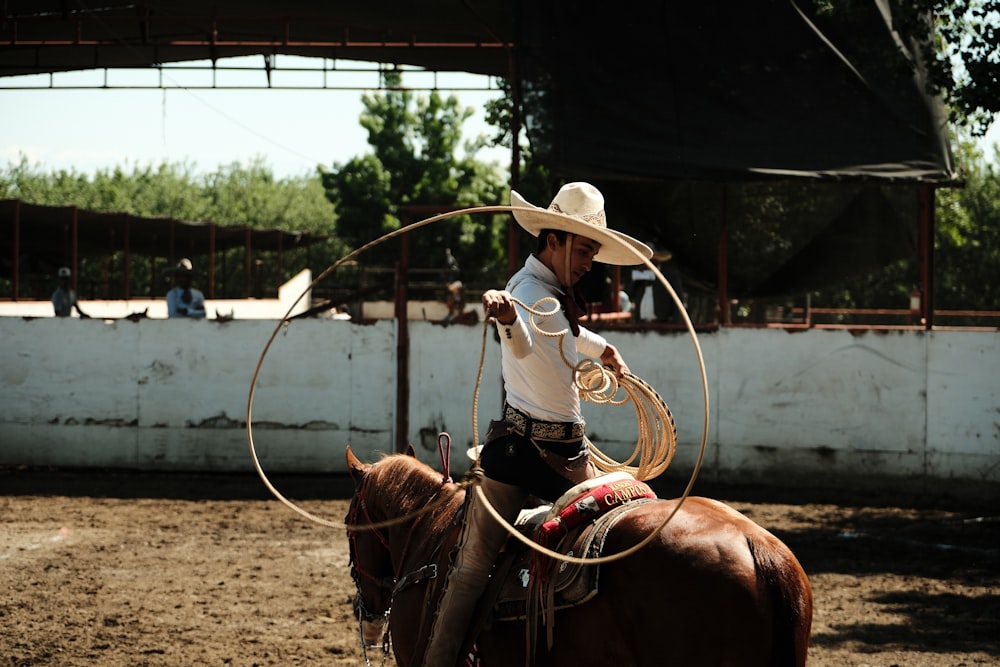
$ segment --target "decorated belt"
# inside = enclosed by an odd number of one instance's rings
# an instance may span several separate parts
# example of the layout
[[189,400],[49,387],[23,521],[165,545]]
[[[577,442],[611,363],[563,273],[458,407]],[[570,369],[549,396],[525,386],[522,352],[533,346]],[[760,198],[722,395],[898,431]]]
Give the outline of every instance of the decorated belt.
[[505,403],[504,408],[504,419],[510,426],[512,431],[522,436],[544,440],[557,440],[566,441],[581,440],[585,435],[585,423],[579,422],[552,422],[533,419],[521,411]]

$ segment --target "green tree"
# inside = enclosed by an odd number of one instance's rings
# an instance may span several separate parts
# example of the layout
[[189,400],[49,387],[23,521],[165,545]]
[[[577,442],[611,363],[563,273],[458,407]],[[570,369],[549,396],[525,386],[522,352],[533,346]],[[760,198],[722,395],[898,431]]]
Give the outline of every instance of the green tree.
[[940,309],[1000,310],[1000,288],[996,278],[1000,273],[1000,171],[995,163],[986,161],[971,144],[964,144],[963,150],[966,154],[965,187],[938,191],[936,204],[937,232],[935,243],[935,307]]
[[216,171],[203,175],[197,175],[189,164],[164,162],[156,166],[119,166],[109,170],[98,170],[91,176],[72,171],[47,172],[23,159],[0,172],[0,196],[20,199],[29,203],[52,205],[71,205],[90,210],[106,212],[121,212],[150,217],[158,216],[190,221],[208,221],[224,225],[248,225],[258,229],[274,229],[329,234],[333,232],[335,215],[318,180],[308,177],[276,179],[261,157],[253,159],[246,165],[235,163],[219,167]]
[[[996,165],[986,160],[971,142],[963,142],[958,149],[958,157],[965,166],[965,179],[963,187],[937,189],[935,207],[934,310],[997,310],[1000,306],[1000,287],[996,283],[996,276],[1000,274],[1000,174]],[[905,308],[912,288],[920,284],[920,266],[915,248],[911,256],[892,262],[880,270],[848,279],[813,293],[813,305],[842,308]],[[993,324],[968,318],[957,321],[950,319],[942,323]]]
[[[478,144],[469,145],[460,157],[462,125],[472,114],[472,109],[462,107],[455,96],[443,98],[434,91],[427,98],[415,98],[412,92],[401,87],[401,75],[396,72],[384,73],[385,92],[362,97],[365,109],[359,121],[368,132],[373,153],[357,157],[320,174],[328,198],[337,207],[337,236],[357,248],[408,222],[418,222],[436,209],[459,208],[500,203],[505,195],[504,178],[495,167],[477,162],[471,152]],[[502,279],[505,268],[503,257],[506,226],[504,216],[455,217],[424,228],[409,236],[411,268],[444,269],[446,247],[456,256],[466,281],[493,283]],[[390,266],[399,258],[399,244],[384,244],[361,258],[362,263]]]
[[[533,132],[524,135],[543,145],[537,146],[530,142],[524,142],[518,136],[519,148],[519,162],[516,189],[530,201],[548,201],[562,184],[552,173],[540,157],[551,152],[550,139],[551,122],[547,118],[547,105],[541,102],[544,96],[530,91],[521,91],[526,98],[521,105],[523,109],[531,108],[533,116]],[[514,139],[512,132],[514,113],[513,91],[509,79],[497,78],[496,83],[504,93],[502,97],[486,102],[486,122],[495,128],[495,133],[489,140],[492,145],[512,148]]]
[[[246,165],[230,164],[204,175],[196,174],[192,166],[185,163],[164,163],[154,166],[127,165],[99,171],[90,176],[73,171],[46,172],[23,157],[0,172],[0,197],[20,199],[29,203],[60,206],[73,206],[94,211],[127,213],[147,217],[169,217],[180,220],[252,227],[330,236],[329,241],[307,249],[285,248],[281,276],[277,275],[277,262],[262,262],[261,284],[273,285],[286,280],[307,264],[315,274],[346,253],[346,247],[334,235],[335,212],[317,178],[307,176],[277,180],[260,156]],[[141,257],[133,252],[131,268],[131,294],[156,293],[162,280],[163,257]],[[242,286],[243,250],[237,248],[219,260],[218,284]],[[99,283],[103,281],[101,274],[121,265],[124,260],[121,252],[102,258],[90,257],[82,270]],[[227,276],[221,266],[231,266]]]
[[[942,96],[949,108],[952,122],[973,136],[982,136],[1000,109],[1000,11],[996,0],[893,0],[887,4],[891,12],[893,28],[913,56],[913,62],[923,66],[926,72],[926,85],[929,93]],[[833,2],[829,0],[813,0],[818,13],[845,16],[851,13],[857,2]]]

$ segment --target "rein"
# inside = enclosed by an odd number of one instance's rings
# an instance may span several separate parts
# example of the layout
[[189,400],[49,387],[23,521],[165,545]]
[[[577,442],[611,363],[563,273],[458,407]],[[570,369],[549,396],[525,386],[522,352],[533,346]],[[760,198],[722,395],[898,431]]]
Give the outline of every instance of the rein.
[[[360,563],[357,557],[357,543],[358,531],[349,528],[357,525],[360,512],[369,525],[373,524],[364,495],[368,480],[367,475],[352,500],[347,517],[350,573],[355,586],[356,593],[352,605],[355,615],[358,620],[358,634],[366,666],[371,667],[371,662],[368,656],[368,649],[378,647],[380,644],[370,644],[365,640],[364,623],[376,624],[383,628],[381,644],[382,658],[381,664],[384,665],[390,652],[389,621],[395,590],[395,576],[378,576],[367,571]],[[372,581],[377,588],[389,590],[389,606],[383,611],[374,611],[365,599],[360,579],[362,577]],[[377,538],[380,544],[391,554],[388,540],[378,527],[369,529]]]
[[[357,561],[357,543],[358,531],[351,528],[358,526],[358,515],[362,514],[368,526],[375,524],[370,517],[364,495],[367,482],[367,477],[352,500],[347,519],[350,567],[352,577],[358,590],[357,600],[366,617],[361,620],[371,621],[381,617],[388,617],[389,609],[382,612],[373,612],[368,609],[368,604],[364,602],[359,583],[359,575],[371,581],[379,588],[392,590],[395,584],[395,578],[391,576],[378,576],[369,572]],[[390,553],[390,546],[387,538],[379,527],[372,527],[367,530],[376,536],[380,544]]]
[[447,432],[441,432],[438,437],[438,443],[439,453],[442,463],[442,485],[453,482],[450,472],[451,438]]
[[[366,643],[363,623],[378,624],[383,630],[381,646],[383,650],[383,665],[390,648],[389,622],[393,604],[396,594],[412,585],[438,577],[438,566],[434,561],[401,575],[397,574],[405,568],[417,523],[416,518],[424,513],[406,515],[391,521],[375,521],[370,512],[366,493],[371,477],[370,471],[364,477],[351,503],[347,518],[347,528],[349,548],[350,570],[356,591],[352,607],[359,622],[359,635],[366,664],[371,666],[366,651],[379,645]],[[358,534],[365,529],[372,533],[385,550],[393,571],[392,575],[380,576],[367,570],[358,560]],[[411,524],[396,564],[388,537],[381,530],[386,525],[397,525],[409,520]],[[388,607],[383,611],[375,610],[373,605],[365,599],[361,579],[368,579],[379,589],[388,591]],[[435,508],[441,502],[427,504],[428,508]],[[364,525],[359,525],[359,518],[365,521]],[[442,434],[442,442],[448,435]]]

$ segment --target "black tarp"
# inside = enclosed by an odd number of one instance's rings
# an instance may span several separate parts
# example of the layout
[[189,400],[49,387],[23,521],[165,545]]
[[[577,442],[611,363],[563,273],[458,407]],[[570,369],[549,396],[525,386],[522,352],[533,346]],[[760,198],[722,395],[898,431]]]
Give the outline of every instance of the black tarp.
[[690,279],[714,287],[719,277],[720,233],[725,223],[729,242],[726,256],[729,294],[745,297],[799,293],[880,268],[901,257],[916,257],[917,186],[951,184],[955,176],[941,101],[926,94],[913,54],[893,31],[886,2],[849,3],[824,14],[820,3],[773,0],[734,2],[619,2],[602,10],[565,3],[526,3],[519,27],[519,74],[528,105],[526,123],[533,149],[565,180],[591,180],[605,192],[612,223],[659,246],[671,248]]
[[527,3],[524,8],[518,54],[522,84],[538,112],[550,121],[552,134],[542,139],[542,151],[557,170],[596,180],[756,180],[788,177],[943,182],[954,177],[941,103],[926,95],[911,66],[913,57],[890,28],[879,2],[855,3],[831,16],[818,13],[811,1],[715,2],[622,2],[604,8],[606,23],[575,3]]
[[230,55],[285,53],[339,59],[351,58],[516,77],[523,88],[526,118],[548,118],[551,144],[548,156],[556,168],[581,178],[613,180],[660,179],[859,178],[946,181],[954,177],[941,103],[926,96],[912,52],[892,29],[888,0],[831,3],[814,0],[698,0],[623,0],[619,2],[462,0],[312,3],[300,1],[228,0],[201,2],[109,0],[97,6],[54,0],[9,0],[0,9],[0,78],[23,73],[106,67],[147,67],[187,60],[215,60]]
[[[140,4],[110,0],[95,11],[75,2],[15,0],[4,4],[0,32],[0,74],[114,66],[143,66],[252,53],[358,59],[513,77],[519,83],[526,129],[533,151],[563,180],[591,180],[607,194],[612,224],[673,249],[689,277],[712,285],[719,275],[719,233],[724,223],[731,234],[728,258],[731,289],[738,295],[791,293],[814,286],[820,274],[832,278],[870,270],[911,250],[918,223],[914,207],[870,205],[875,199],[915,201],[915,187],[953,183],[955,175],[941,100],[928,96],[914,52],[892,28],[889,0],[862,0],[832,3],[815,0],[702,0],[695,2],[624,0],[619,2],[455,0],[326,3],[217,0],[207,3],[146,0]],[[553,193],[524,186],[530,200],[543,205]],[[830,210],[849,212],[834,219]]]
[[717,183],[701,181],[674,181],[666,183],[609,181],[601,183],[607,202],[609,222],[657,247],[670,250],[686,278],[707,286],[715,286],[720,273],[720,241],[724,232],[728,241],[726,254],[729,294],[738,297],[773,297],[815,290],[848,277],[875,271],[899,259],[916,257],[918,194],[914,188],[870,183],[842,183],[818,181],[787,182],[783,181]]

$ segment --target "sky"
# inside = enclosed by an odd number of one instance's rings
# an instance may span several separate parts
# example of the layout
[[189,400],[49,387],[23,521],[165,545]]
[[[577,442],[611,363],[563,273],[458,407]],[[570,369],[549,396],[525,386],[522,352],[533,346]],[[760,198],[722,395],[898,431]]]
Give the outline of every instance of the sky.
[[[280,56],[271,80],[276,89],[264,90],[208,89],[213,79],[212,72],[165,68],[162,80],[169,90],[156,89],[161,75],[154,70],[100,70],[2,79],[0,87],[21,86],[27,89],[0,89],[0,167],[19,162],[22,155],[45,172],[67,169],[90,175],[100,169],[184,162],[200,174],[234,162],[245,164],[260,156],[278,179],[313,174],[317,165],[329,167],[371,151],[359,122],[363,90],[376,90],[379,80],[375,64],[337,61],[338,72],[322,72],[334,61]],[[461,73],[406,72],[402,82],[417,89],[437,86],[443,95],[453,94],[476,114],[464,125],[464,139],[493,131],[484,121],[483,104],[501,95],[489,78]],[[219,70],[215,74],[216,86],[260,85],[266,80],[259,57],[221,60],[220,65],[248,68],[240,71]],[[477,159],[509,166],[509,150],[491,149],[480,152]],[[997,120],[982,143],[987,158],[994,158],[993,146],[1000,142],[1000,124]],[[150,89],[95,89],[106,82],[110,85],[146,86]],[[311,90],[291,90],[290,86],[310,86]],[[427,96],[426,90],[415,90],[417,96]]]
[[[310,67],[314,72],[276,71],[272,75],[273,90],[210,89],[212,72],[168,70],[163,79],[169,90],[155,89],[160,77],[155,70],[107,71],[109,85],[148,86],[152,89],[80,88],[104,84],[104,70],[1,79],[0,86],[20,86],[28,89],[0,89],[0,166],[20,162],[22,154],[47,172],[64,169],[89,174],[118,166],[187,162],[200,174],[234,162],[244,163],[261,156],[278,179],[313,174],[317,165],[330,166],[369,152],[366,131],[359,125],[364,89],[375,90],[380,80],[373,64],[337,62],[345,70],[327,74],[325,91],[320,59],[288,58],[278,60],[279,68]],[[502,96],[489,78],[464,73],[404,73],[403,84],[414,87],[416,96],[429,96],[425,88],[436,85],[443,96],[456,95],[464,106],[474,108],[475,116],[463,125],[463,140],[493,131],[484,121],[484,102]],[[230,59],[219,64],[251,66],[255,71],[217,71],[215,85],[234,87],[266,83],[260,59]],[[479,160],[509,165],[508,149],[492,149],[479,152]],[[294,86],[310,86],[309,90],[290,89]]]

